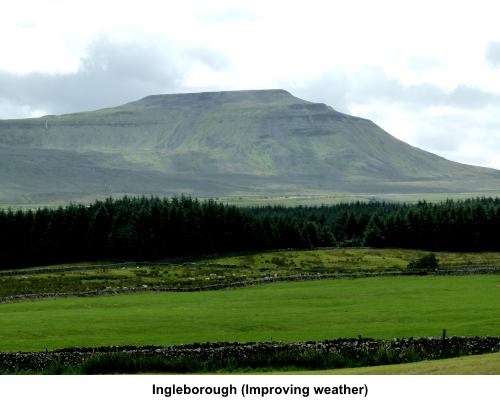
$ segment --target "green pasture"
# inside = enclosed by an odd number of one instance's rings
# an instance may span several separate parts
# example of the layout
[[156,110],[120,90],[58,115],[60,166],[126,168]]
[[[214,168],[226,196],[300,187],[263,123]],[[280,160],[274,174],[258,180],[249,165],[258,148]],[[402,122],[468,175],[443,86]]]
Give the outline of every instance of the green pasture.
[[[374,271],[379,270],[388,271],[393,270],[398,271],[405,270],[408,262],[427,253],[419,250],[405,249],[338,248],[329,248],[327,249],[301,250],[289,250],[270,252],[263,252],[244,255],[220,256],[222,257],[198,261],[199,264],[210,263],[243,267],[278,269],[287,268],[296,268],[321,270],[325,269],[337,271]],[[441,267],[470,266],[491,266],[500,265],[500,252],[436,252]]]
[[[327,370],[323,370],[292,372],[290,374],[305,374],[324,375],[337,374],[348,375],[500,375],[500,353],[490,353],[492,354],[475,355],[455,358],[435,360],[429,360],[411,363],[368,367],[346,368]],[[289,374],[287,373],[278,372],[277,374]]]
[[[49,266],[47,272],[35,274],[8,275],[0,271],[0,297],[35,293],[76,292],[94,290],[116,289],[146,286],[154,286],[174,288],[193,287],[249,281],[275,277],[306,275],[392,271],[405,271],[408,262],[426,253],[422,251],[399,249],[319,249],[315,250],[295,250],[255,253],[243,255],[212,257],[184,263],[170,264],[156,264],[125,267],[118,265],[112,269],[70,270],[58,273],[58,268],[71,267],[72,264]],[[494,252],[468,253],[438,252],[437,256],[442,268],[453,267],[498,266],[500,262],[500,253]],[[102,264],[106,263],[79,263],[80,266]]]
[[464,200],[469,198],[486,197],[498,197],[500,194],[498,191],[484,191],[476,193],[438,193],[388,193],[356,194],[340,193],[334,194],[330,193],[324,194],[290,194],[279,196],[275,196],[271,195],[267,196],[238,193],[238,195],[214,198],[215,200],[229,204],[244,207],[276,205],[288,207],[307,206],[333,205],[342,203],[380,201],[399,202],[412,204],[421,201],[434,202],[432,203],[442,202],[448,199],[459,200]]
[[[378,194],[353,194],[343,193],[311,194],[290,193],[283,195],[256,195],[240,192],[230,196],[198,196],[200,200],[211,200],[240,207],[282,206],[287,207],[333,205],[342,203],[363,202],[380,201],[397,202],[413,204],[422,201],[437,203],[450,199],[458,201],[471,198],[486,197],[500,197],[500,191],[483,192],[472,193],[410,193],[398,194],[394,193]],[[97,199],[103,200],[111,196],[115,198],[122,198],[124,193],[109,193],[104,195],[97,194],[90,196],[74,198],[70,201],[62,199],[58,199],[37,203],[22,202],[6,204],[0,202],[0,209],[25,210],[43,207],[54,208],[61,206],[66,206],[70,203],[91,204]],[[3,193],[0,189],[0,198],[8,198],[8,193]],[[143,194],[126,193],[130,196],[142,196]],[[137,158],[137,156],[128,156],[129,160]]]
[[439,336],[445,327],[450,335],[500,335],[500,274],[456,277],[435,276],[419,277],[415,276],[345,280],[332,280],[278,283],[244,288],[192,293],[148,293],[86,298],[65,298],[5,304],[0,305],[0,351],[23,351],[51,349],[74,346],[129,345],[164,345],[213,341],[301,341],[363,336],[377,338]]

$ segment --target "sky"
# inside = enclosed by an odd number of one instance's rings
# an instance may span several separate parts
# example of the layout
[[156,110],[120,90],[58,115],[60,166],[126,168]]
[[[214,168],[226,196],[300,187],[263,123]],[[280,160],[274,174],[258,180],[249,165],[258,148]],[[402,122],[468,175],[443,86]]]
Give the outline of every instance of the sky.
[[302,1],[222,1],[166,0],[114,1],[18,0],[2,2],[0,17],[0,119],[20,118],[75,112],[119,105],[152,94],[253,89],[282,88],[303,99],[325,103],[342,112],[370,119],[396,137],[410,144],[456,161],[500,169],[500,3],[493,1],[390,1],[386,0]]

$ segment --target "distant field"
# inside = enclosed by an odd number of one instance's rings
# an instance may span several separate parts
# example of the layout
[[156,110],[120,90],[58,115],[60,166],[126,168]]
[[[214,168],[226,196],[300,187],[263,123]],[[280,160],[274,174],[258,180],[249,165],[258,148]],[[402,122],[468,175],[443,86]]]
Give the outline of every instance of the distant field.
[[[0,297],[37,293],[70,292],[151,286],[182,288],[258,280],[266,278],[305,275],[324,275],[328,274],[391,271],[404,271],[409,261],[423,255],[423,251],[399,249],[318,249],[316,250],[297,250],[257,253],[233,256],[224,256],[201,259],[187,263],[142,265],[129,267],[121,266],[111,269],[73,270],[57,272],[59,268],[75,266],[71,264],[47,266],[48,271],[41,274],[2,275],[0,270]],[[451,267],[498,266],[500,262],[500,253],[494,252],[468,253],[437,252],[442,268]],[[107,263],[77,263],[81,266],[97,265]]]
[[450,335],[500,335],[500,275],[483,275],[462,277],[431,276],[319,281],[284,283],[237,289],[191,293],[145,293],[94,298],[66,298],[6,304],[0,305],[0,351],[41,350],[75,346],[123,345],[164,345],[211,341],[302,341],[359,336],[378,338],[438,336],[445,327]]
[[269,196],[256,196],[248,195],[221,197],[216,199],[221,202],[239,206],[259,206],[276,205],[292,207],[301,205],[305,206],[322,205],[330,205],[342,203],[347,203],[359,201],[363,202],[376,201],[384,201],[408,203],[416,203],[420,201],[435,202],[441,202],[448,199],[459,200],[481,197],[500,197],[500,192],[494,191],[495,192],[475,193],[427,193],[377,194],[335,194],[297,195]]
[[[299,194],[275,195],[248,195],[244,194],[220,197],[205,195],[196,196],[201,200],[207,200],[209,199],[228,204],[243,207],[276,205],[289,207],[304,206],[335,205],[334,204],[357,202],[384,201],[407,203],[416,203],[420,201],[435,202],[441,202],[448,199],[459,200],[464,200],[469,198],[488,197],[500,197],[500,191],[492,191],[494,192],[472,193],[406,193],[398,194],[394,193],[390,194],[349,194],[345,193],[333,194],[319,194],[303,195]],[[36,209],[40,207],[44,207],[55,208],[59,206],[65,206],[69,205],[69,200],[56,200],[44,203],[38,203],[0,204],[0,209]],[[74,198],[70,201],[83,204],[91,204],[97,199],[104,199],[111,196],[115,198],[121,198],[125,194],[117,193],[113,193],[86,197]],[[142,196],[143,194],[126,193],[129,196]],[[0,190],[0,197],[3,195]]]
[[[231,265],[257,267],[267,267],[272,269],[283,268],[294,268],[331,269],[337,271],[352,271],[405,270],[409,261],[424,254],[423,251],[407,249],[373,249],[353,248],[335,249],[295,250],[272,252],[265,252],[246,255],[230,256],[198,261],[198,263],[214,263],[224,265]],[[460,266],[473,266],[500,265],[500,252],[436,252],[441,267]]]
[[[402,374],[411,375],[500,375],[500,353],[489,354],[470,356],[440,360],[424,361],[412,363],[367,367],[351,368],[327,370],[303,371],[290,373],[290,374],[339,375],[398,375]],[[281,374],[289,374],[287,373],[278,373]]]

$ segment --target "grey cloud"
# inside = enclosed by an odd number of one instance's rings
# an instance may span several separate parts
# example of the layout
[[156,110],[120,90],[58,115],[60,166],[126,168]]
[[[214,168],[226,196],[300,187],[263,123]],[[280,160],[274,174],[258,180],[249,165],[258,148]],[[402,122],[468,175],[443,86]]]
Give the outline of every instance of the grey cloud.
[[433,117],[425,116],[425,122],[421,122],[418,132],[413,140],[422,148],[436,152],[445,154],[457,151],[466,137],[465,128],[474,127],[474,123],[468,119],[463,117],[453,117],[445,116]]
[[23,105],[4,99],[0,94],[0,119],[6,119],[15,117],[20,118],[44,115],[46,111],[41,109],[37,110],[27,105]]
[[486,52],[486,58],[494,67],[500,66],[500,42],[493,42],[491,43],[490,43]]
[[431,84],[422,84],[406,86],[395,79],[388,77],[382,69],[373,67],[362,72],[357,79],[353,77],[351,89],[347,97],[350,102],[383,101],[404,104],[408,106],[421,108],[435,106],[446,106],[466,108],[478,108],[500,103],[500,95],[495,93],[487,92],[477,88],[463,85],[456,87],[452,92],[447,92]]
[[369,101],[385,101],[403,103],[426,103],[433,102],[441,96],[440,92],[436,87],[427,84],[407,87],[403,85],[395,79],[388,77],[382,69],[375,67],[369,67],[358,73],[356,77],[351,78],[351,86],[352,90],[349,94],[349,100],[356,103],[360,102],[363,103]]
[[480,89],[464,85],[456,87],[451,92],[447,92],[432,84],[423,84],[406,86],[397,80],[386,75],[384,71],[377,67],[368,67],[359,72],[351,73],[340,71],[333,71],[303,85],[284,87],[290,89],[295,95],[312,101],[323,102],[342,112],[349,112],[349,106],[355,104],[365,104],[382,102],[398,104],[412,110],[426,108],[434,106],[445,106],[474,109],[500,104],[500,94],[486,92]]
[[349,86],[350,82],[346,73],[339,71],[332,71],[327,74],[301,85],[289,85],[285,84],[281,87],[288,89],[295,95],[300,98],[310,101],[321,102],[326,104],[341,112],[348,112],[347,96],[350,90]]
[[167,54],[172,53],[169,49],[164,49],[158,44],[129,43],[123,44],[115,44],[103,39],[102,41],[94,42],[89,49],[87,56],[83,58],[82,63],[81,73],[98,76],[105,75],[120,81],[133,79],[134,81],[149,82],[157,82],[169,78],[174,77],[178,75],[178,67],[173,63],[174,57]]
[[[441,116],[433,117],[425,116],[425,121],[419,128],[418,132],[411,142],[422,148],[457,161],[484,166],[491,166],[495,163],[489,160],[490,152],[499,150],[500,146],[500,138],[496,135],[500,126],[500,121],[497,121],[496,128],[488,128],[483,125],[484,115],[480,114],[473,117],[454,116]],[[463,145],[478,145],[473,148],[472,149]]]
[[[415,133],[412,137],[410,143],[415,146],[455,161],[488,167],[494,167],[496,163],[491,157],[490,152],[500,150],[500,139],[497,134],[500,127],[500,119],[491,119],[490,108],[476,110],[469,114],[444,113],[439,115],[434,115],[417,112],[419,118]],[[471,148],[470,145],[478,145]]]
[[455,106],[459,106],[475,108],[483,107],[488,105],[500,103],[500,95],[495,93],[485,92],[479,89],[467,86],[459,86],[444,98],[444,104],[448,101],[451,105]]
[[[408,86],[389,76],[381,69],[376,67],[368,67],[356,73],[338,71],[332,72],[306,84],[303,88],[292,89],[293,93],[308,100],[325,102],[341,112],[350,112],[349,107],[357,104],[376,105],[380,103],[397,105],[399,109],[419,117],[415,134],[411,140],[411,144],[438,154],[473,164],[486,165],[490,162],[485,158],[467,156],[463,150],[463,145],[479,143],[484,150],[498,150],[500,139],[498,135],[500,120],[491,118],[491,112],[500,107],[500,95],[473,87],[462,85],[449,92],[431,84],[424,84]],[[451,107],[469,110],[468,114],[447,113],[445,109],[441,115],[428,114],[426,110],[434,106]],[[368,116],[364,118],[375,118]]]
[[227,57],[222,54],[209,49],[197,47],[194,47],[187,50],[186,54],[191,56],[195,60],[201,62],[213,70],[218,71],[223,69],[229,67],[230,63]]
[[306,96],[311,100],[325,102],[340,111],[347,111],[350,104],[379,102],[383,101],[410,104],[429,105],[442,102],[443,94],[437,87],[428,84],[406,87],[396,80],[387,76],[383,70],[377,67],[368,67],[359,72],[353,73],[338,71],[331,72],[313,81],[308,82],[304,88],[295,90],[297,94]]
[[196,54],[187,49],[179,48],[172,44],[145,40],[132,43],[115,43],[102,39],[91,45],[86,55],[82,60],[80,69],[74,73],[52,75],[48,74],[34,73],[22,76],[0,71],[0,103],[12,106],[18,106],[19,116],[23,116],[27,109],[44,111],[55,114],[89,110],[114,106],[152,94],[178,92],[183,90],[182,82],[190,66],[197,61],[212,67],[217,65],[217,53]]

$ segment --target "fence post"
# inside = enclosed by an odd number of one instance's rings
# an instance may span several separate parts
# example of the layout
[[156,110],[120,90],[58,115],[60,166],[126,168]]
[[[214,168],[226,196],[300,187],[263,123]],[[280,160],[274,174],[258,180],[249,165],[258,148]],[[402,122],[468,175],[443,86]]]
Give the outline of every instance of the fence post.
[[441,348],[441,358],[445,358],[448,357],[447,349],[446,344],[446,329],[443,329],[442,335]]

